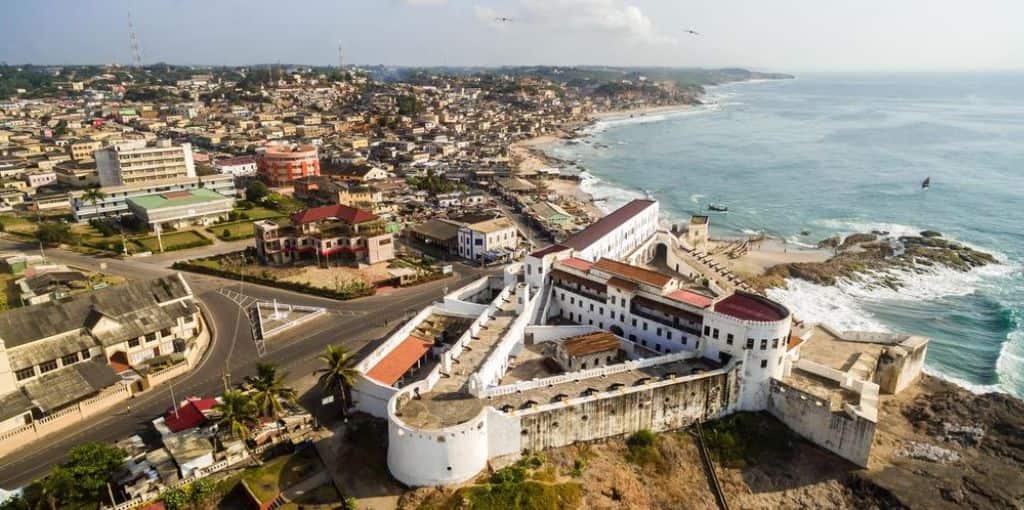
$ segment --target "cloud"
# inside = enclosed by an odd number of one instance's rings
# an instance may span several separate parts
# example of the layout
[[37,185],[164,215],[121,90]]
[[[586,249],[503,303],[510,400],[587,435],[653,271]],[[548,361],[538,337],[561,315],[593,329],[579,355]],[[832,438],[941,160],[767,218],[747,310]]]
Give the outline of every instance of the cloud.
[[499,11],[490,7],[476,6],[473,12],[479,21],[494,24],[494,19],[499,16],[511,17],[513,25],[532,25],[557,30],[602,33],[634,43],[659,44],[675,44],[678,40],[657,30],[652,21],[638,6],[624,3],[620,0],[519,0],[509,11]]

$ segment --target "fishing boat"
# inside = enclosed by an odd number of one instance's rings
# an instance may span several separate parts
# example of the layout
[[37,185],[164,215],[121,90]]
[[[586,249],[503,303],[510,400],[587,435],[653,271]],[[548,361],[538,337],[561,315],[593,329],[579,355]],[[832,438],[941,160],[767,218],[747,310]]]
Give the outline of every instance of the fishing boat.
[[921,188],[926,190],[930,188],[930,177],[929,175],[921,184]]
[[728,212],[728,207],[724,205],[718,204],[709,204],[707,208],[711,211],[722,212]]

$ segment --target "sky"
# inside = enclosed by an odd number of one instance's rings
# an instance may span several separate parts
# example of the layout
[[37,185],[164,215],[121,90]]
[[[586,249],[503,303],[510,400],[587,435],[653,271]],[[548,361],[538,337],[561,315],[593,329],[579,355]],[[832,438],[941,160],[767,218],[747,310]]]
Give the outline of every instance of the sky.
[[1024,0],[574,0],[5,0],[0,8],[0,60],[12,64],[98,64],[131,62],[128,21],[130,11],[145,62],[201,65],[239,65],[269,63],[337,65],[339,44],[344,48],[345,64],[488,66],[511,65],[576,65],[744,67],[764,71],[899,71],[1024,70]]

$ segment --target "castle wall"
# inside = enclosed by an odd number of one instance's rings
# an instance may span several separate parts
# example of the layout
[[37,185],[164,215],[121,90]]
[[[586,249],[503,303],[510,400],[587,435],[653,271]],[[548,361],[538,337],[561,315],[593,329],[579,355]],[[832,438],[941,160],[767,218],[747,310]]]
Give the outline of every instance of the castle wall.
[[863,467],[867,466],[871,447],[876,428],[876,422],[860,417],[852,417],[843,412],[832,412],[828,401],[824,400],[778,380],[772,380],[767,410],[774,416],[795,432],[813,443],[832,452],[841,457]]
[[521,450],[535,451],[632,433],[644,429],[658,432],[676,429],[691,425],[694,421],[712,419],[728,412],[733,408],[737,397],[737,369],[713,375],[680,381],[667,380],[632,388],[628,388],[541,407],[536,412],[520,413],[521,425]]

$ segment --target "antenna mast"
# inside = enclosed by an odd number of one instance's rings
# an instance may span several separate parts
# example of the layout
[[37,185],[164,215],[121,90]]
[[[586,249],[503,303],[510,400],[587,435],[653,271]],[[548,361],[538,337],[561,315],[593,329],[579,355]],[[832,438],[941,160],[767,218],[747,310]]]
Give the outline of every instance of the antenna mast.
[[345,69],[344,68],[344,55],[343,48],[341,43],[339,43],[338,48],[338,64],[339,70]]
[[133,67],[139,68],[142,67],[142,58],[140,46],[131,15],[130,9],[128,12],[128,27],[130,42],[130,47]]

